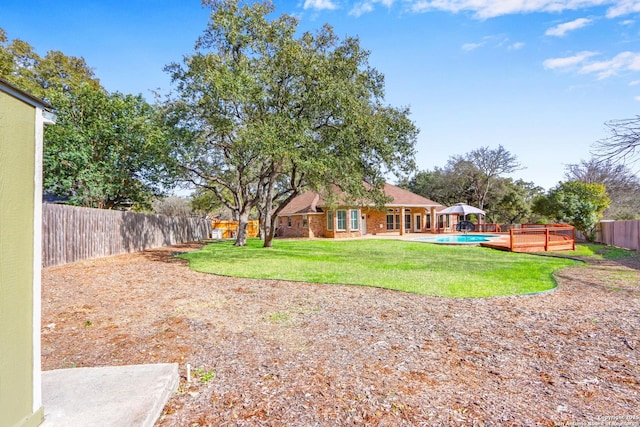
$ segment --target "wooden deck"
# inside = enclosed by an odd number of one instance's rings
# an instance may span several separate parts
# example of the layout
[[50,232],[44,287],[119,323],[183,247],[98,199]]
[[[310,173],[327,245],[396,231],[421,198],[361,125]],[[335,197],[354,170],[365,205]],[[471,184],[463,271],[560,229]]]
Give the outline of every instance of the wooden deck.
[[509,235],[505,235],[506,238],[491,242],[481,243],[481,246],[501,250],[516,252],[543,252],[552,251],[575,250],[575,231],[574,227],[566,225],[555,225],[547,227],[542,226],[536,227],[529,226],[518,230],[510,230]]

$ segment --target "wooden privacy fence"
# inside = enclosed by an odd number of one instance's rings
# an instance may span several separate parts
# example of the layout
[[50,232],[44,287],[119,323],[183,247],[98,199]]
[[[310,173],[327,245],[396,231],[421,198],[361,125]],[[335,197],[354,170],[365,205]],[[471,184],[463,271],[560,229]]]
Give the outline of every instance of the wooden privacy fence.
[[103,257],[181,243],[204,240],[210,236],[211,227],[208,221],[197,218],[178,217],[76,207],[61,205],[43,204],[43,266],[47,267],[86,259]]
[[635,250],[640,250],[640,220],[627,220],[623,221],[603,221],[599,223],[599,228],[596,239],[598,242],[613,246]]

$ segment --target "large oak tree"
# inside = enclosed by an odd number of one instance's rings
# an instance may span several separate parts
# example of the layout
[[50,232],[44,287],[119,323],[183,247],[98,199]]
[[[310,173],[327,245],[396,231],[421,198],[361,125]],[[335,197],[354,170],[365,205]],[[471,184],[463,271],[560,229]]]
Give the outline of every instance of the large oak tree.
[[383,200],[381,189],[385,177],[406,173],[414,168],[414,149],[417,130],[408,118],[409,110],[384,105],[384,77],[368,64],[369,53],[361,47],[357,38],[350,37],[340,40],[327,24],[314,33],[297,34],[297,19],[287,15],[268,19],[274,9],[271,3],[245,3],[232,0],[204,1],[212,12],[207,29],[197,42],[195,51],[181,62],[167,66],[177,89],[165,103],[167,123],[175,129],[173,157],[182,171],[182,178],[197,187],[209,190],[237,215],[240,223],[236,244],[245,245],[248,216],[253,209],[259,210],[265,246],[270,246],[274,235],[276,215],[293,197],[308,188],[326,192],[335,184],[355,199]]

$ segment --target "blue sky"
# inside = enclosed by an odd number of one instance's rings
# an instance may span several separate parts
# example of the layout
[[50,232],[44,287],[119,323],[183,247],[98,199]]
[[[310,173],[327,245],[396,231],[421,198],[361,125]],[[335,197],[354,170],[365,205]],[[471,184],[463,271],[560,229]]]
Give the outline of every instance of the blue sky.
[[[328,22],[340,37],[359,36],[361,45],[371,52],[370,63],[386,76],[386,101],[393,106],[410,106],[413,120],[419,128],[417,163],[422,170],[444,167],[450,156],[464,154],[485,145],[494,148],[501,144],[527,168],[512,175],[548,189],[564,179],[565,165],[590,159],[594,143],[608,135],[603,122],[640,115],[640,0],[321,0],[275,1],[276,14],[288,13],[300,19],[300,31],[313,31]],[[142,94],[152,100],[151,89],[170,90],[170,83],[163,66],[191,52],[194,43],[205,27],[209,12],[196,0],[1,0],[0,24],[10,39],[19,38],[30,43],[42,56],[49,50],[59,50],[68,55],[83,56],[107,90]]]

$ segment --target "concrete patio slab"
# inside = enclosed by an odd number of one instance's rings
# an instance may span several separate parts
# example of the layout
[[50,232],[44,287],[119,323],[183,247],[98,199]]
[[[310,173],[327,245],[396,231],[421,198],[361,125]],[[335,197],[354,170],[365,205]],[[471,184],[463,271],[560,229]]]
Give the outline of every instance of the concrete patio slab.
[[41,427],[91,427],[153,426],[161,414],[164,407],[170,396],[177,388],[179,381],[178,364],[151,364],[108,367],[75,368],[47,371],[42,371],[42,389],[45,420]]

